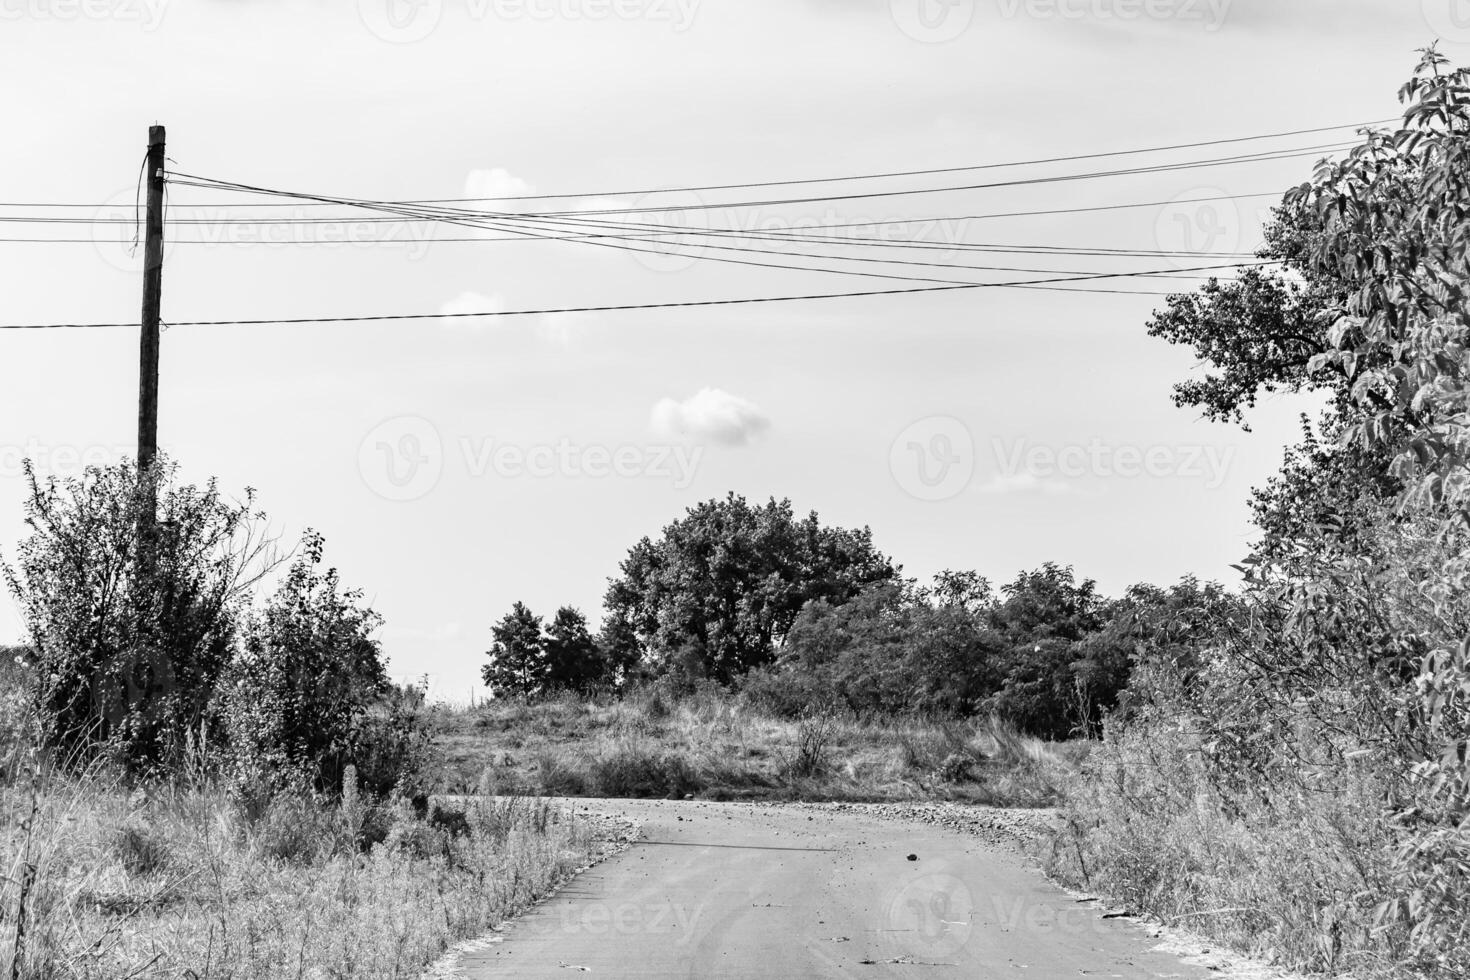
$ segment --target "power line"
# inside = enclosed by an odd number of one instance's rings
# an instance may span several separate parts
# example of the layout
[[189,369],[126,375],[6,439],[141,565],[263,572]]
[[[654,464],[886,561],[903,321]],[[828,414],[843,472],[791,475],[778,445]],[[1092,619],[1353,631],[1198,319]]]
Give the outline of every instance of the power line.
[[[1358,129],[1395,122],[1395,118],[1168,145],[961,166],[826,177],[672,187],[485,197],[443,198],[396,202],[402,204],[435,204],[495,201],[560,200],[595,197],[643,196],[660,193],[681,193],[819,184],[936,175],[1112,158],[1132,155],[1211,147],[1298,136],[1312,135],[1346,129]],[[2,208],[68,208],[101,206],[71,203],[32,203],[0,202]],[[232,206],[241,207],[286,207],[291,205],[279,203],[253,203]],[[212,205],[181,204],[174,207],[208,207]],[[326,202],[317,202],[310,206],[327,206]]]
[[[921,224],[954,223],[1027,217],[1068,215],[1235,200],[1281,197],[1284,192],[1279,190],[1234,195],[1228,194],[1067,208],[1031,210],[965,215],[929,216],[828,224],[821,226],[828,229],[869,228]],[[427,239],[423,241],[471,242],[525,241],[521,236]],[[59,242],[68,243],[97,243],[89,239],[0,238],[0,242],[33,243]],[[334,222],[320,222],[343,224],[360,223],[367,219],[344,218]],[[209,241],[186,241],[187,244],[213,244]],[[788,233],[773,229],[769,234],[782,235]],[[196,224],[205,225],[218,223],[200,220]],[[259,224],[274,225],[280,222],[263,221]],[[90,221],[77,220],[72,223],[90,224]],[[721,229],[733,232],[739,229]]]
[[[802,258],[813,258],[832,261],[877,263],[965,270],[969,271],[1038,274],[1089,275],[1092,270],[1060,270],[1002,266],[978,266],[959,263],[928,262],[865,256],[836,256],[820,253],[783,251],[706,243],[700,243],[697,248]],[[935,282],[954,282],[949,280],[895,275],[884,273],[867,273],[855,270],[832,269],[735,259],[718,256],[698,256],[698,260],[724,261],[738,264],[806,271]],[[611,241],[580,239],[573,244],[601,246],[651,254],[678,255],[678,252],[621,245]],[[1269,264],[1265,261],[1202,267],[1213,270]],[[547,222],[520,221],[506,223],[510,228],[543,225]]]
[[[180,173],[169,173],[169,182],[177,186],[208,187],[243,193],[289,198],[297,201],[386,211],[398,216],[397,220],[432,221],[450,217],[481,218],[530,217],[577,217],[625,214],[649,214],[822,203],[980,190],[1003,189],[1124,176],[1173,172],[1238,164],[1282,161],[1312,156],[1321,151],[1342,149],[1352,144],[1320,144],[1315,146],[1230,157],[1221,157],[1152,166],[1027,178],[982,184],[902,189],[816,197],[621,208],[605,208],[552,212],[501,212],[454,208],[431,207],[378,200],[336,197],[272,189]],[[214,218],[169,218],[169,226],[212,225],[273,225],[342,224],[345,219],[338,217],[277,219],[222,217]],[[134,219],[115,217],[66,218],[43,215],[0,215],[0,223],[47,224],[132,224]],[[356,218],[353,223],[384,222],[386,218]]]
[[[1246,163],[1272,162],[1310,157],[1321,151],[1344,149],[1354,144],[1339,143],[1152,166],[1030,178],[981,184],[892,190],[812,197],[621,208],[606,208],[544,212],[499,212],[399,204],[387,201],[339,197],[284,191],[181,173],[170,173],[170,182],[175,185],[208,188],[386,211],[419,220],[433,220],[446,217],[487,218],[526,217],[570,217],[594,215],[663,213],[809,204],[1032,186],[1114,177],[1174,172]],[[254,223],[280,223],[265,219],[175,219],[179,224]],[[0,221],[21,220],[85,223],[87,219],[0,218]],[[334,219],[304,218],[284,223],[330,222]],[[127,219],[102,219],[120,222]]]
[[[993,288],[1039,288],[1056,287],[1057,291],[1082,292],[1066,288],[1066,284],[1107,279],[1124,279],[1168,272],[1202,271],[1197,269],[1161,270],[1155,273],[1119,273],[1011,282],[940,285],[846,292],[639,304],[629,304],[465,313],[387,314],[355,316],[182,321],[172,321],[169,326],[257,326],[433,320],[630,311],[641,310],[728,306],[946,292]],[[0,324],[0,329],[21,330],[64,329],[111,329],[136,327],[135,323],[52,323],[48,324]]]

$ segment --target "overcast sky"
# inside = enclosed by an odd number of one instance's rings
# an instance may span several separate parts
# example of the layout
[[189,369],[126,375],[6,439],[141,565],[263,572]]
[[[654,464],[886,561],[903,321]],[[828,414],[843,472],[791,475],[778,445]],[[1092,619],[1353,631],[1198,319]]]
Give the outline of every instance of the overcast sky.
[[[1193,574],[1230,582],[1249,541],[1247,494],[1274,471],[1308,401],[1284,398],[1262,404],[1249,434],[1172,407],[1170,386],[1195,370],[1188,353],[1146,337],[1145,321],[1160,297],[1000,289],[783,304],[376,324],[174,327],[163,335],[161,440],[190,478],[255,489],[283,535],[322,530],[330,558],[387,618],[383,639],[396,675],[431,674],[439,697],[463,699],[476,681],[492,623],[519,599],[546,615],[565,602],[598,616],[602,591],[628,546],[713,495],[783,496],[839,525],[871,525],[878,545],[921,578],[947,567],[977,569],[998,582],[1049,560],[1072,565],[1109,592]],[[149,123],[167,124],[172,171],[277,188],[380,200],[563,193],[603,200],[623,191],[954,167],[1191,142],[1389,118],[1418,48],[1439,37],[1452,59],[1470,55],[1470,4],[1454,0],[508,0],[163,3],[158,0],[0,0],[0,199],[90,207],[0,214],[129,216]],[[164,286],[165,321],[516,310],[902,288],[911,283],[643,255],[564,242],[422,242],[455,229],[224,226],[222,205],[262,200],[180,186],[170,215],[217,220],[178,233],[206,241],[169,249]],[[56,473],[132,451],[136,408],[136,330],[0,332],[0,548],[9,557],[22,533],[20,456]],[[1310,159],[1019,187],[721,211],[697,220],[775,227],[1084,207],[1278,191],[1308,176]],[[75,237],[81,244],[0,243],[0,321],[136,322],[141,282],[121,225],[2,225],[0,238]],[[1267,197],[913,226],[928,241],[1236,252],[1256,247]],[[1234,147],[926,178],[650,198],[675,205],[977,183],[1332,142],[1331,133]],[[1173,268],[1174,259],[991,255],[943,251],[918,257],[1071,271]],[[13,601],[0,600],[0,640],[23,634]],[[1112,288],[1182,288],[1144,278]]]

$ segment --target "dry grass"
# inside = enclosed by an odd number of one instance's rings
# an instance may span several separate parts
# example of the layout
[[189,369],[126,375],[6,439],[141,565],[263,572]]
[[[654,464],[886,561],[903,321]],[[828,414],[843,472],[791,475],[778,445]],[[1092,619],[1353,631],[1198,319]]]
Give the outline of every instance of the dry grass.
[[42,980],[172,977],[276,980],[321,977],[414,977],[455,941],[478,934],[544,895],[569,873],[587,862],[592,846],[587,829],[558,806],[530,799],[472,800],[459,824],[415,821],[406,804],[386,817],[387,841],[360,850],[362,807],[329,807],[310,800],[281,800],[252,823],[222,794],[203,788],[172,787],[130,793],[100,773],[67,779],[45,774],[0,788],[0,857],[6,877],[0,885],[0,976]]
[[1420,976],[1400,968],[1401,940],[1375,923],[1374,904],[1391,890],[1393,843],[1380,816],[1385,787],[1368,769],[1333,773],[1329,779],[1268,782],[1265,778],[1234,786],[1221,785],[1201,763],[1200,747],[1177,733],[1132,731],[1114,735],[1092,753],[1085,776],[1070,785],[1064,829],[1051,843],[1047,870],[1072,885],[1112,897],[1131,909],[1297,969],[1363,978]]
[[534,703],[494,703],[446,716],[440,739],[452,776],[464,790],[492,794],[880,801],[938,799],[1011,806],[1048,806],[1059,800],[1059,785],[1086,754],[1085,744],[1058,745],[1024,737],[996,721],[940,722],[893,719],[873,721],[822,715],[792,722],[771,717],[733,700],[700,696],[674,705],[657,694],[617,701],[566,698]]

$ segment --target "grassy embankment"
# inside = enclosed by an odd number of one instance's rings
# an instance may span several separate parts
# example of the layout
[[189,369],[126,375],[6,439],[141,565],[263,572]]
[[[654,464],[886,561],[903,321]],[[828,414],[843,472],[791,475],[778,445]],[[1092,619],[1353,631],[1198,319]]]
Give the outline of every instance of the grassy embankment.
[[522,794],[568,796],[877,801],[938,799],[1004,806],[1050,806],[1059,801],[1061,785],[1088,751],[1084,743],[1055,744],[1028,738],[995,721],[858,720],[824,715],[796,721],[777,719],[729,698],[699,696],[673,703],[654,693],[618,700],[564,698],[533,703],[493,703],[444,715],[441,738],[451,784],[486,795]]

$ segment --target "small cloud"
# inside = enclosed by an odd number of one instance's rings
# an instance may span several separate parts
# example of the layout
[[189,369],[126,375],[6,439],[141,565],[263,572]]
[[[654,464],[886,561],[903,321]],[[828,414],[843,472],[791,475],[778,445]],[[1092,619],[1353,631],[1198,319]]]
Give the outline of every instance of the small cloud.
[[719,389],[705,388],[682,402],[669,398],[662,399],[653,409],[651,423],[655,432],[669,438],[689,437],[728,446],[744,445],[770,427],[770,420],[751,402]]
[[477,169],[470,172],[465,181],[464,195],[469,198],[497,200],[534,194],[535,188],[526,181],[511,174],[503,168]]
[[566,312],[544,314],[537,318],[535,327],[537,335],[548,344],[564,349],[574,347],[578,340],[601,321],[595,314]]
[[463,319],[440,321],[452,329],[471,330],[481,330],[488,324],[488,320],[475,318],[468,315],[480,313],[498,313],[506,309],[503,297],[498,294],[488,296],[472,291],[466,291],[441,305],[440,313],[450,316],[463,317]]

